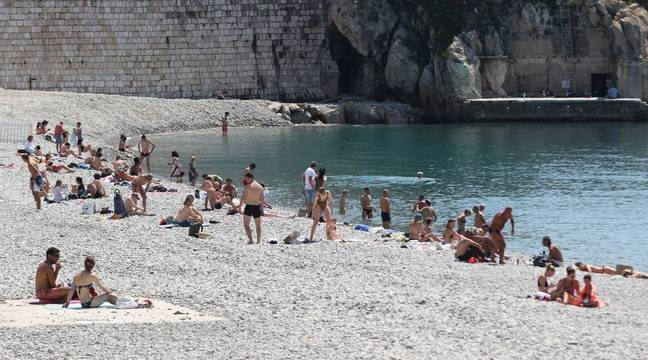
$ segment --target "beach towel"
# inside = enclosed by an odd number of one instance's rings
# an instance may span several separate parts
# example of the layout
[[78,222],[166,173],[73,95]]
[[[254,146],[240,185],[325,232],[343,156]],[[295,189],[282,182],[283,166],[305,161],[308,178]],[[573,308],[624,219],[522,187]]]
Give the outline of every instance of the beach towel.
[[354,230],[362,231],[367,232],[369,232],[370,228],[368,225],[363,224],[359,224],[354,227]]

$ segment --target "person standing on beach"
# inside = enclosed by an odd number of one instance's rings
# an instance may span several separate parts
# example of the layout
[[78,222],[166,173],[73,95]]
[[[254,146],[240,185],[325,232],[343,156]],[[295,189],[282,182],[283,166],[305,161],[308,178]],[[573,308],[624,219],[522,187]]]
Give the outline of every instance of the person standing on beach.
[[463,235],[466,230],[466,227],[467,217],[472,215],[472,213],[470,210],[466,209],[462,214],[458,215],[457,220],[456,218],[458,227],[457,232],[462,235]]
[[40,300],[55,302],[64,302],[68,294],[70,289],[63,286],[63,284],[57,280],[62,265],[60,261],[60,250],[54,247],[49,247],[46,252],[46,260],[39,264],[36,272],[35,283],[36,297]]
[[56,146],[56,152],[59,153],[60,147],[63,143],[63,135],[64,129],[63,125],[64,125],[63,121],[60,121],[55,127],[54,131],[54,135]]
[[368,219],[373,219],[373,212],[375,208],[372,204],[371,191],[368,187],[364,189],[363,195],[361,199],[362,216],[362,220],[365,221]]
[[477,205],[473,207],[474,219],[474,228],[477,229],[482,229],[482,227],[487,223],[483,214],[480,210],[479,205],[478,207]]
[[132,191],[138,193],[142,199],[142,207],[145,213],[147,212],[147,193],[149,188],[152,183],[159,183],[159,180],[155,181],[150,173],[145,175],[138,175],[132,182]]
[[142,135],[140,140],[138,143],[138,150],[140,154],[140,160],[142,161],[146,160],[146,165],[147,173],[151,173],[150,166],[150,155],[154,152],[155,148],[155,144],[149,139],[147,139],[146,135]]
[[319,223],[322,216],[327,223],[332,219],[330,204],[332,204],[333,200],[332,194],[327,190],[323,187],[319,187],[316,196],[312,211],[313,215],[313,223],[311,228],[310,241],[314,241],[314,235]]
[[262,232],[261,223],[261,217],[263,213],[262,207],[265,201],[263,187],[256,181],[251,173],[247,173],[244,177],[243,182],[244,190],[239,204],[236,210],[240,212],[242,206],[245,204],[243,220],[244,229],[248,240],[248,244],[253,244],[250,222],[253,217],[254,220],[257,239],[257,244],[261,244],[261,236]]
[[228,119],[230,114],[229,112],[225,112],[225,114],[221,120],[222,135],[225,136],[227,135],[228,131],[228,125],[229,119]]
[[83,137],[81,125],[81,122],[77,122],[75,128],[73,128],[73,133],[76,138],[76,144],[72,144],[77,146],[78,153],[81,154],[83,149]]
[[30,191],[33,194],[36,204],[37,211],[41,209],[41,197],[45,196],[44,187],[44,182],[45,180],[40,171],[38,167],[37,160],[33,157],[26,154],[22,154],[21,158],[26,164],[31,176],[29,185]]
[[341,191],[341,196],[339,204],[339,214],[341,215],[345,215],[347,212],[348,191],[348,190],[345,189]]
[[179,155],[177,151],[172,151],[171,156],[171,161],[167,164],[171,167],[171,171],[170,178],[175,180],[175,182],[180,183],[182,183],[182,179],[184,175],[184,173],[182,170],[182,166],[179,159]]
[[192,155],[190,159],[189,166],[189,171],[188,178],[189,176],[189,181],[192,187],[195,187],[197,178],[198,176],[198,171],[196,167],[196,156]]
[[389,229],[391,222],[391,210],[390,203],[389,192],[386,188],[383,192],[382,197],[380,201],[381,215],[382,224],[384,229]]
[[314,201],[315,195],[315,178],[317,175],[315,169],[317,165],[315,161],[312,161],[309,166],[305,171],[302,176],[302,180],[304,184],[304,195],[306,199],[306,208],[308,212],[308,217],[312,217],[312,209]]
[[506,223],[510,220],[511,224],[511,235],[514,236],[515,232],[514,224],[513,209],[510,207],[506,207],[495,215],[490,225],[491,236],[494,246],[494,251],[493,255],[497,253],[499,257],[499,263],[504,265],[505,261],[505,249],[506,245],[504,237],[502,231]]

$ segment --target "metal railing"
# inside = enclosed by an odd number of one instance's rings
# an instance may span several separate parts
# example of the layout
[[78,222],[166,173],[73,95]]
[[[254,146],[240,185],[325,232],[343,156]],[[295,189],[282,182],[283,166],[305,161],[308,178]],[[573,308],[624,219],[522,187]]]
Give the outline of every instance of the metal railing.
[[31,126],[23,123],[12,122],[5,120],[0,120],[0,143],[20,143],[25,142],[27,138],[32,132]]

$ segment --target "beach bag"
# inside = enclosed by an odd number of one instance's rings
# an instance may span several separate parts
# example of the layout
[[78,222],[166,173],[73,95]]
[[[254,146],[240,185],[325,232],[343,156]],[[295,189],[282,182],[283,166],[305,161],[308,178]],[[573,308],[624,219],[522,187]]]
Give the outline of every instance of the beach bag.
[[194,237],[198,237],[198,234],[201,233],[203,228],[201,223],[198,223],[194,224],[190,224],[189,228],[188,235]]
[[128,213],[127,213],[123,199],[119,190],[115,190],[114,193],[114,213],[119,215],[122,218],[128,217]]
[[82,214],[87,215],[92,215],[96,213],[96,211],[95,202],[91,200],[88,200],[84,202],[82,206]]
[[547,256],[545,255],[538,255],[533,257],[533,266],[540,267],[546,267],[549,262]]

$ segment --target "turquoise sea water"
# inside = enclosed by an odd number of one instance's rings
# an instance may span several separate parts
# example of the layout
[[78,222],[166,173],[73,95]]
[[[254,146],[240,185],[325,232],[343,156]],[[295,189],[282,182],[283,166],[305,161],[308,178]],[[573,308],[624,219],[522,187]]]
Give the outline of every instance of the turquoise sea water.
[[[348,216],[335,216],[341,221],[360,222],[359,198],[364,187],[372,187],[375,207],[384,187],[391,191],[394,224],[403,228],[412,218],[410,208],[417,195],[423,194],[432,201],[439,215],[435,228],[440,229],[445,219],[479,203],[485,203],[488,221],[494,213],[507,205],[513,206],[516,220],[516,236],[507,236],[509,249],[531,255],[542,251],[540,240],[545,235],[550,235],[569,261],[581,260],[597,264],[629,263],[648,270],[648,215],[648,124],[627,123],[565,124],[526,124],[443,125],[427,126],[363,126],[232,129],[226,138],[216,129],[195,134],[189,133],[166,134],[153,137],[158,147],[154,156],[154,173],[167,174],[171,171],[166,164],[172,150],[177,150],[186,168],[190,154],[197,154],[199,173],[213,173],[233,178],[239,187],[244,167],[251,162],[257,163],[256,177],[269,186],[270,203],[297,209],[303,203],[301,175],[312,159],[327,168],[330,189],[337,199],[342,188],[350,191]],[[425,172],[422,179],[415,178],[418,170]]]

